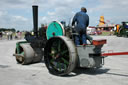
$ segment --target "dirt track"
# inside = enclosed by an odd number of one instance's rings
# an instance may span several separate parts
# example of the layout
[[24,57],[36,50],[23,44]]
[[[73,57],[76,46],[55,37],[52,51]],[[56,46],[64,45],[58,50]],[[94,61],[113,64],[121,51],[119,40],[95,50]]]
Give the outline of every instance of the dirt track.
[[[45,63],[40,63],[24,66],[23,66],[19,64],[15,61],[15,57],[12,56],[15,50],[15,43],[18,41],[14,40],[12,41],[0,40],[0,85],[128,85],[128,55],[118,56],[110,56],[106,58],[105,59],[105,64],[102,68],[97,70],[91,69],[77,69],[75,72],[71,73],[71,75],[63,77],[60,77],[49,74],[49,73],[44,64]],[[107,52],[108,50],[112,50],[116,52],[119,52],[128,51],[128,38],[125,38],[113,36],[93,36],[94,39],[107,39],[107,44],[103,46],[103,51]]]

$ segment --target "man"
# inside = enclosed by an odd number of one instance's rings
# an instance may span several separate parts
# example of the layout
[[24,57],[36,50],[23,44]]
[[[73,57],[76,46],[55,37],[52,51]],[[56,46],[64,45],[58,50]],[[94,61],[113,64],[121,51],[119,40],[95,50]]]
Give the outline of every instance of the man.
[[86,34],[86,28],[88,27],[89,23],[89,17],[86,13],[87,11],[85,7],[82,7],[80,12],[77,12],[74,17],[72,22],[72,26],[74,26],[76,22],[77,24],[75,27],[75,31],[79,34],[75,36],[75,43],[76,45],[80,45],[80,40],[82,40],[82,44],[85,45],[87,44],[86,37],[87,39]]

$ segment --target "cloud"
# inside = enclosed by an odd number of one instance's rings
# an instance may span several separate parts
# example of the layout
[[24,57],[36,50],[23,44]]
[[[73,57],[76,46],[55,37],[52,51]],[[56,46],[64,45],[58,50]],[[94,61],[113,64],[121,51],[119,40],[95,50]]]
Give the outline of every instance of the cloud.
[[[32,27],[31,26],[32,26],[32,23],[30,23],[30,21],[26,18],[22,16],[12,16],[12,15],[9,15],[9,13],[7,11],[0,11],[0,28],[16,28],[17,30],[30,30]],[[31,26],[30,26],[31,25]],[[30,28],[31,27],[31,28]]]
[[7,14],[7,12],[5,11],[0,11],[0,17],[1,17]]
[[10,16],[9,16],[7,11],[0,11],[0,27],[6,27],[4,26],[8,27],[8,25],[11,21],[9,20],[11,20]]
[[110,22],[117,23],[121,23],[119,22],[128,20],[128,15],[127,17],[128,11],[127,13],[128,5],[128,0],[96,0],[98,1],[92,0],[62,0],[64,1],[56,0],[19,0],[1,0],[0,3],[0,22],[2,27],[13,27],[20,30],[25,29],[29,30],[33,28],[32,22],[32,4],[38,4],[39,6],[39,27],[41,23],[48,23],[55,20],[61,21],[63,20],[68,22],[74,15],[77,12],[81,10],[79,9],[83,6],[87,8],[88,10],[88,14],[90,18],[90,25],[92,25],[96,26],[101,15],[104,15],[105,19],[105,20],[109,20]]
[[[80,6],[81,8],[80,4],[84,1],[82,0],[75,0],[77,1],[71,0],[66,0],[62,1],[58,0],[48,0],[46,1],[44,6],[39,4],[40,9],[43,9],[39,11],[43,14],[42,15],[40,19],[40,22],[49,23],[52,21],[56,21],[54,20],[61,21],[67,21],[67,24],[72,17],[73,17],[75,12],[73,11],[76,11],[76,7],[80,12]],[[43,0],[41,1],[43,4]]]
[[[128,19],[127,15],[128,13],[126,10],[128,9],[128,5],[127,7],[128,3],[128,0],[120,0],[122,1],[118,0],[97,0],[97,5],[93,6],[92,5],[89,9],[89,13],[91,16],[90,15],[91,20],[91,24],[96,25],[94,24],[99,24],[97,23],[92,22],[95,21],[99,20],[99,19],[102,14],[105,18],[105,20],[108,20],[112,23],[118,24],[117,23],[119,24],[123,21],[127,21]],[[98,18],[93,18],[96,17]]]
[[28,19],[22,16],[13,16],[14,20],[17,21],[28,21]]
[[[28,21],[29,23],[26,27],[32,28],[33,27],[29,25],[32,25],[32,7],[31,9],[32,4],[38,4],[39,6],[39,24],[46,22],[46,23],[49,22],[56,20],[60,20],[59,21],[63,20],[67,20],[71,17],[72,17],[74,12],[72,11],[74,10],[79,7],[80,7],[80,4],[84,1],[82,0],[75,0],[77,1],[71,0],[66,0],[62,1],[58,0],[34,0],[36,1],[32,0],[31,1],[25,0],[2,0],[0,3],[1,6],[0,11],[6,11],[10,13],[6,14],[7,17],[0,18],[1,19],[3,20],[3,27],[7,27],[7,25],[6,24],[10,25],[12,26],[10,27],[15,26],[14,28],[20,29],[18,28],[22,29],[26,26],[25,25],[26,24],[23,23]],[[8,19],[8,23],[6,23],[6,19],[7,21]],[[3,14],[1,13],[0,13],[1,16]],[[14,23],[13,24],[13,25],[10,24]],[[19,27],[17,26],[18,24],[19,26]],[[24,27],[22,26],[24,25]]]
[[56,21],[54,20],[61,21],[67,21],[68,22],[74,14],[71,9],[68,9],[64,7],[59,7],[61,8],[56,8],[55,11],[51,11],[53,12],[48,11],[47,16],[43,16],[42,18],[42,22],[49,23],[52,21]]
[[0,6],[3,8],[0,8],[0,10],[4,10],[2,9],[6,10],[9,10],[11,8],[15,9],[25,7],[25,4],[24,0],[1,0],[0,2]]

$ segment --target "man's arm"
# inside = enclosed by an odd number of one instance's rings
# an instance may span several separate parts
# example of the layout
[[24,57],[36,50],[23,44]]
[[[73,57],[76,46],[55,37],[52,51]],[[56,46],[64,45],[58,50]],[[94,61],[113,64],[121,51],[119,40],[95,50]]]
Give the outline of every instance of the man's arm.
[[77,15],[77,13],[73,18],[72,25],[73,27],[75,23],[77,19],[76,20]]
[[87,21],[86,25],[88,28],[89,24],[89,16],[87,14]]

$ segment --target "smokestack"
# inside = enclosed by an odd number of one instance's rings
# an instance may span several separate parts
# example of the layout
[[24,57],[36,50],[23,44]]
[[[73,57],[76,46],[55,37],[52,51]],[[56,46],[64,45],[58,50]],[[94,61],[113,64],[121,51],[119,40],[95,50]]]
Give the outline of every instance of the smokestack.
[[33,24],[34,30],[33,28],[34,34],[37,38],[38,36],[38,6],[36,5],[34,5],[32,6],[33,10]]

